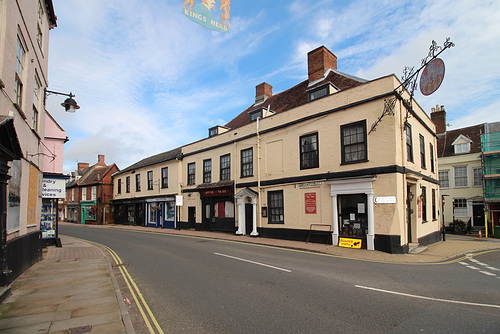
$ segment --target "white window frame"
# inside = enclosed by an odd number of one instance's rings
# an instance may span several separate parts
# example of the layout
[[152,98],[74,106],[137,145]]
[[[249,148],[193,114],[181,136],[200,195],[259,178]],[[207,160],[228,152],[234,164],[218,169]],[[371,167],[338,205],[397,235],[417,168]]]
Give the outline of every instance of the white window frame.
[[92,186],[91,191],[91,200],[96,200],[96,186]]
[[[441,170],[443,171],[439,171],[439,182],[441,189],[449,189],[450,187],[450,183],[449,170]],[[441,176],[446,174],[446,178],[447,186],[443,186],[442,183],[444,181],[444,177],[442,180]]]
[[472,169],[473,183],[473,187],[482,187],[483,183],[483,171],[482,167],[473,167]]
[[[467,165],[463,165],[461,166],[455,166],[453,167],[454,177],[454,187],[457,188],[464,188],[469,187],[469,182],[468,167]],[[463,175],[457,176],[457,171],[458,169],[462,169],[465,168],[465,174],[466,184],[464,185],[457,185],[457,177],[461,177],[461,178],[465,177]]]
[[84,187],[82,189],[82,196],[81,200],[83,201],[87,200],[87,189],[88,188]]

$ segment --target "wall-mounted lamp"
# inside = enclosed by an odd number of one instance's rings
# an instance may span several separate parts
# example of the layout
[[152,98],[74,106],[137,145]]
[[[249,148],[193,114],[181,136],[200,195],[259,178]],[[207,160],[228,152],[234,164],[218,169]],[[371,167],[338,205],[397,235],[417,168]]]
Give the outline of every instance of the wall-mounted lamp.
[[76,95],[74,95],[70,92],[69,94],[52,91],[45,89],[44,102],[44,106],[45,104],[46,97],[52,94],[59,95],[68,96],[68,98],[62,103],[61,104],[65,109],[66,112],[74,113],[77,109],[81,109],[73,98]]

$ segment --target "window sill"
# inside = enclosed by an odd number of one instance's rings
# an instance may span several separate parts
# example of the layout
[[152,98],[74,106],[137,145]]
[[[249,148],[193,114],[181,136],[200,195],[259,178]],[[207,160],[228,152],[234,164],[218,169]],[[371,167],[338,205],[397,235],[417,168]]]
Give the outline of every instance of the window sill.
[[354,164],[368,162],[369,160],[367,159],[363,159],[365,160],[360,160],[349,162],[343,162],[340,164],[341,166],[344,165],[349,165]]
[[253,174],[251,175],[244,175],[246,176],[242,175],[241,174],[240,178],[247,178],[255,176]]

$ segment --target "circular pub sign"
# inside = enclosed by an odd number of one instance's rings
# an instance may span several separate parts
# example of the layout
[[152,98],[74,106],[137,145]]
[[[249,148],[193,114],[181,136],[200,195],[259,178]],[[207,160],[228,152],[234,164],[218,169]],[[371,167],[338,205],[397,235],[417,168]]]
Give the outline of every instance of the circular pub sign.
[[423,71],[420,80],[420,89],[422,94],[426,96],[430,95],[436,91],[440,86],[444,78],[445,70],[445,66],[443,60],[436,58],[429,62],[426,66]]

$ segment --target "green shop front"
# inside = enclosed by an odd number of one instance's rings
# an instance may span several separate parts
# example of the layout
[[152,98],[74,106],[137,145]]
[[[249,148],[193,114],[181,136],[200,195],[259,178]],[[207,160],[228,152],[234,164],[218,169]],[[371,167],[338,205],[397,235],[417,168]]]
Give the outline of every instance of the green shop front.
[[97,210],[96,200],[88,200],[86,201],[82,201],[80,202],[81,212],[81,224],[97,224],[96,216]]

